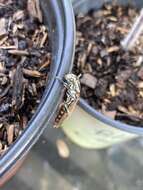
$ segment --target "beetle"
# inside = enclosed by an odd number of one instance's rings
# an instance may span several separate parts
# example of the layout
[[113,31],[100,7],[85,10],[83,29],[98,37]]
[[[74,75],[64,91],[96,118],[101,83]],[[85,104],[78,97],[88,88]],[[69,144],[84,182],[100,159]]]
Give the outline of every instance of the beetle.
[[57,128],[62,124],[65,119],[67,119],[74,110],[78,101],[80,97],[80,83],[79,78],[80,80],[80,76],[81,75],[77,76],[71,73],[65,75],[64,80],[62,80],[58,78],[57,79],[62,83],[65,88],[65,95],[64,100],[60,105],[58,109],[57,115],[55,119],[55,123],[54,127]]

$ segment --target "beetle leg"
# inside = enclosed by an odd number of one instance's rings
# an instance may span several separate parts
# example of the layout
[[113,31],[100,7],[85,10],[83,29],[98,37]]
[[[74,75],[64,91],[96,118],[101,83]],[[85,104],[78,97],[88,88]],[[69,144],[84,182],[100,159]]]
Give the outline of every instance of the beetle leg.
[[69,113],[69,110],[67,104],[64,104],[65,111],[66,111],[69,116],[70,111]]
[[64,86],[65,88],[69,89],[69,87],[66,82],[64,82],[61,78],[57,77],[55,78],[60,81]]

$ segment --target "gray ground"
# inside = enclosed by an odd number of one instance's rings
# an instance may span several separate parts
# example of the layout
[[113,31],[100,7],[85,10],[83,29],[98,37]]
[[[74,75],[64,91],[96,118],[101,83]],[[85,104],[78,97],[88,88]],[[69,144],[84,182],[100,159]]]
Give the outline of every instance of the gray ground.
[[[5,185],[1,190],[9,190],[13,189],[18,190],[97,190],[143,190],[143,158],[142,160],[143,152],[143,140],[135,140],[129,143],[120,145],[121,146],[115,146],[107,150],[95,151],[84,150],[69,142],[60,130],[59,131],[52,129],[47,129],[44,134],[28,156],[26,161],[21,169],[14,178]],[[70,151],[70,158],[65,160],[58,156],[57,149],[55,143],[56,139],[60,139],[64,139],[67,143],[69,147]]]

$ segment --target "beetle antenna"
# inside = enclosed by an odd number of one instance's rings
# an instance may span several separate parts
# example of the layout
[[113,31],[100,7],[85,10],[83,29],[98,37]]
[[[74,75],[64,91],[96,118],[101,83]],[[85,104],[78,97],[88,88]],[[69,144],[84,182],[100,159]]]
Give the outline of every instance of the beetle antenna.
[[82,76],[82,75],[81,72],[77,77],[79,80]]

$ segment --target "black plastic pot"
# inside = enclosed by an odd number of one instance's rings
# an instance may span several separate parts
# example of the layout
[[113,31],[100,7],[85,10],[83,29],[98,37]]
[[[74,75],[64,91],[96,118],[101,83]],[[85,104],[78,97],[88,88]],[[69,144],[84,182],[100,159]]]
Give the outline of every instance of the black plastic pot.
[[[122,142],[129,139],[137,137],[139,135],[143,135],[143,128],[129,125],[116,121],[111,119],[99,112],[94,109],[90,106],[82,99],[80,99],[79,106],[78,106],[70,119],[64,123],[63,128],[63,129],[66,134],[72,141],[81,146],[85,148],[96,148],[96,149],[109,147],[110,146],[114,144]],[[112,0],[73,0],[73,5],[75,13],[75,14],[82,13],[86,13],[90,10],[92,9],[96,10],[100,9],[104,2],[112,2]],[[138,7],[143,7],[143,1],[141,0],[119,0],[115,1],[117,2],[124,5],[131,4]]]
[[44,19],[45,24],[48,26],[52,48],[52,64],[49,81],[41,102],[35,114],[29,123],[26,129],[22,134],[18,140],[12,145],[5,155],[0,158],[0,185],[1,185],[16,172],[19,167],[23,161],[24,158],[32,147],[36,142],[39,138],[43,131],[45,127],[49,127],[53,126],[53,118],[55,114],[57,108],[62,98],[63,94],[63,87],[57,79],[56,81],[56,77],[63,78],[65,74],[69,73],[71,71],[74,52],[74,46],[75,38],[74,34],[75,30],[74,25],[74,18],[72,8],[70,1],[64,0],[41,0],[40,2],[43,13]]

